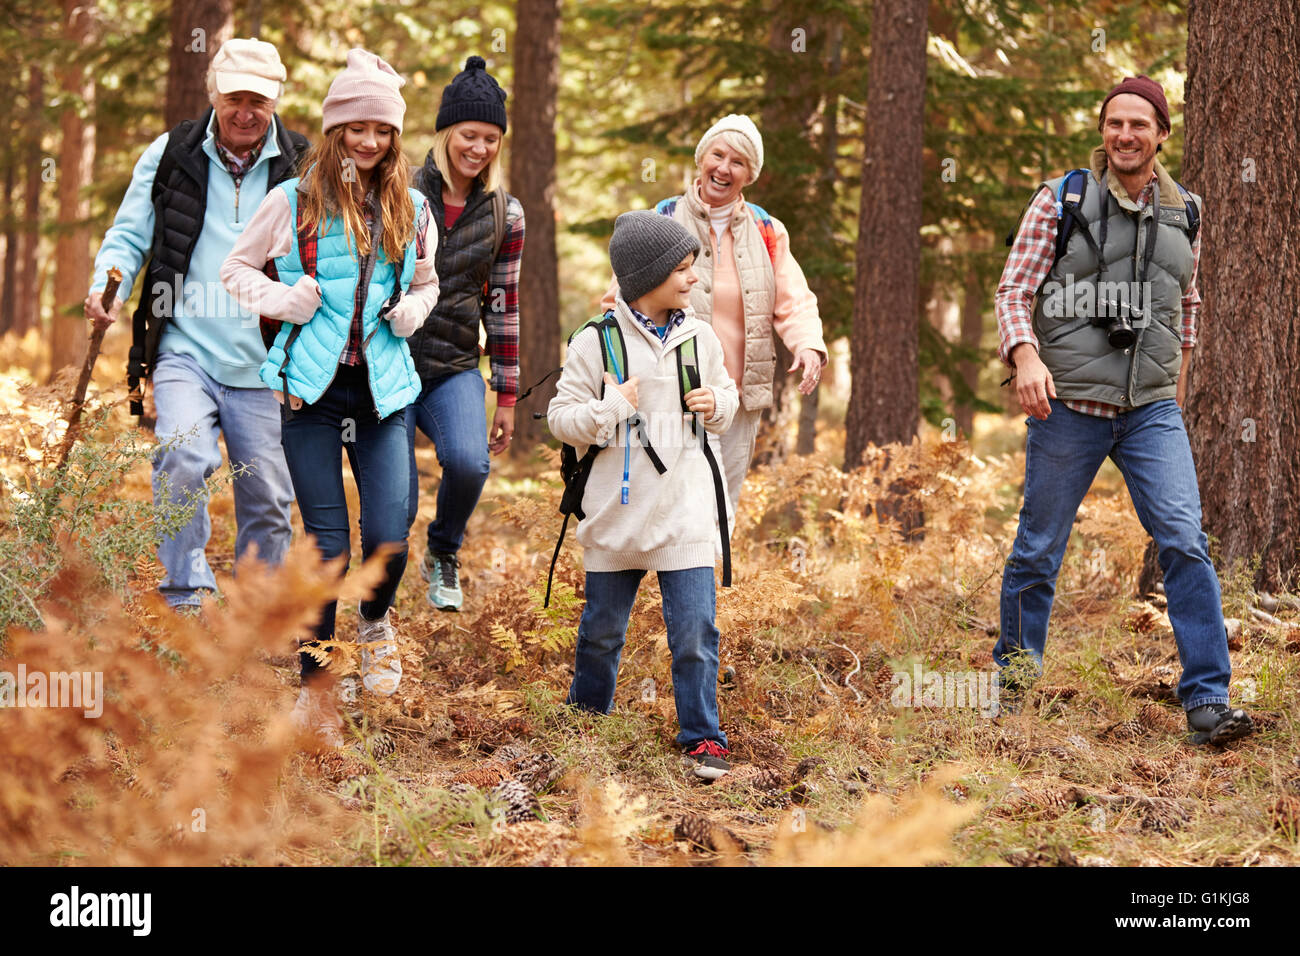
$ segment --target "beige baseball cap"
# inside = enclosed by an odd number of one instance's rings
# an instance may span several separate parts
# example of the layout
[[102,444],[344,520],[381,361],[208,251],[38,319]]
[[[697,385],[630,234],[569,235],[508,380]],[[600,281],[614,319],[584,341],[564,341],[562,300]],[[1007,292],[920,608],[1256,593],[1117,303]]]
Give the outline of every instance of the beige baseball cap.
[[274,100],[280,97],[287,74],[275,47],[267,42],[250,38],[232,38],[223,43],[211,62],[217,91],[222,94],[249,91]]

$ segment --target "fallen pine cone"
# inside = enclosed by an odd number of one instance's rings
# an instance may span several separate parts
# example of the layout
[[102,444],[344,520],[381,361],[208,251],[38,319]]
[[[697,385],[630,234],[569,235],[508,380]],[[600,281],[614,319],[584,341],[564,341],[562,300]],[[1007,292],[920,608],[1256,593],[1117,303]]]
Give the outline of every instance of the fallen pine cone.
[[746,852],[749,845],[730,829],[716,824],[701,815],[687,814],[679,819],[674,829],[674,839],[687,841],[698,848],[715,852]]

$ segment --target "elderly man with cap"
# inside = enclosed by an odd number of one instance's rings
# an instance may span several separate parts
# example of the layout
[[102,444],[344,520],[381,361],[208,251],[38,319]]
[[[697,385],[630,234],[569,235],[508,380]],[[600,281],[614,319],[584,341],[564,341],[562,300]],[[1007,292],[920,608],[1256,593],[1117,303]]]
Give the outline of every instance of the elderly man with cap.
[[[141,414],[140,383],[153,379],[159,446],[154,462],[154,501],[176,505],[197,502],[191,520],[160,543],[159,556],[166,573],[159,589],[172,607],[199,607],[201,589],[215,590],[216,581],[204,554],[210,533],[204,482],[223,461],[217,435],[222,432],[235,478],[236,558],[252,545],[263,560],[278,564],[290,544],[292,488],[280,441],[280,407],[258,375],[267,353],[256,316],[245,311],[227,294],[218,277],[222,263],[270,187],[294,176],[307,139],[286,129],[274,113],[287,74],[274,45],[254,39],[230,39],[212,58],[207,81],[211,106],[200,119],[184,121],[152,143],[135,166],[132,181],[97,254],[91,289],[84,306],[87,318],[102,326],[116,321],[141,269],[145,268],[128,367],[133,413]],[[117,299],[106,313],[100,298],[110,267],[119,268],[124,276]]]
[[1200,298],[1195,284],[1200,247],[1200,199],[1175,183],[1155,156],[1171,132],[1164,91],[1147,76],[1125,78],[1101,103],[1098,126],[1103,143],[1093,151],[1090,167],[1041,184],[1026,210],[995,295],[1002,361],[1012,367],[1017,397],[1028,418],[1024,503],[1014,547],[1005,567],[1001,596],[1001,631],[993,653],[1001,669],[1003,703],[1015,702],[1041,670],[1056,580],[1077,510],[1107,456],[1122,473],[1142,524],[1156,542],[1168,600],[1168,612],[1183,669],[1177,692],[1187,715],[1190,744],[1219,744],[1250,734],[1254,724],[1244,711],[1227,706],[1231,671],[1218,577],[1208,555],[1194,464],[1180,411],[1186,391],[1183,374],[1195,339]]

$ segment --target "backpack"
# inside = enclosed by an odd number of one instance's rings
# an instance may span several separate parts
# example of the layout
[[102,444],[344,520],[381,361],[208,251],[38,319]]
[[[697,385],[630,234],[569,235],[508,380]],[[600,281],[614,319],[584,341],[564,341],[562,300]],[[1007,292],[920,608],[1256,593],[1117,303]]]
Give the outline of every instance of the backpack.
[[[607,446],[591,445],[580,459],[575,448],[565,442],[561,448],[561,472],[564,488],[559,509],[564,518],[548,574],[544,607],[548,607],[554,571],[567,529],[569,517],[585,518],[581,505],[587,481],[596,456]],[[628,378],[626,344],[614,313],[610,311],[588,320],[569,337],[569,343],[589,328],[599,334],[603,368],[621,384]],[[723,587],[731,587],[731,565],[728,518],[726,507],[725,488],[719,463],[699,423],[698,416],[692,415],[692,436],[699,442],[712,473],[723,555]],[[701,386],[696,345],[696,337],[692,336],[675,348],[682,409],[687,412],[685,394]],[[640,415],[635,415],[625,423],[625,427],[639,429],[640,442],[657,473],[663,475],[666,467],[647,439]],[[627,503],[628,488],[625,477],[622,489],[623,503]],[[600,397],[604,397],[604,384],[602,380]]]
[[[1091,234],[1087,228],[1087,219],[1083,212],[1083,204],[1091,174],[1090,170],[1081,168],[1068,171],[1057,190],[1055,208],[1058,224],[1053,264],[1065,254],[1070,236],[1075,226],[1082,228],[1084,236],[1091,241]],[[1199,231],[1199,208],[1186,188],[1175,182],[1186,205],[1188,212],[1186,231],[1189,242],[1194,242]],[[1026,204],[1016,224],[1005,240],[1006,247],[1012,246],[1029,203]]]
[[[776,231],[771,217],[764,209],[753,203],[745,202],[751,212],[768,252],[770,260],[775,268],[776,248]],[[672,197],[659,202],[654,210],[662,215],[671,217],[674,213],[678,200],[682,197]]]

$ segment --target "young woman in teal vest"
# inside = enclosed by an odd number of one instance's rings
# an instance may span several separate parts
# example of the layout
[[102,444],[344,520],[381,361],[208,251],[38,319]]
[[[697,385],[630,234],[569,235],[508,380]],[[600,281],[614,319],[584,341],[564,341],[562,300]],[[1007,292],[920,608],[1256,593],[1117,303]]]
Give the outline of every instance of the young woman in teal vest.
[[[504,93],[479,56],[470,56],[463,71],[445,87],[436,119],[434,143],[414,183],[428,198],[439,235],[437,267],[442,289],[436,306],[409,343],[422,386],[419,399],[407,409],[410,443],[410,520],[413,525],[418,513],[418,482],[413,449],[417,427],[433,440],[441,470],[434,519],[427,525],[427,548],[419,569],[428,585],[427,598],[436,609],[456,612],[462,605],[458,551],[489,472],[489,452],[500,454],[512,440],[518,381],[518,278],[524,240],[524,209],[500,186],[500,149],[507,125]],[[480,371],[480,328],[484,328],[496,408],[490,430],[486,421],[484,380]]]
[[[421,324],[439,296],[434,261],[436,238],[426,200],[407,186],[409,167],[399,145],[405,106],[399,91],[403,81],[386,62],[362,49],[348,52],[347,67],[333,82],[322,107],[324,139],[306,159],[304,175],[269,192],[223,266],[221,278],[232,294],[251,311],[283,323],[260,372],[281,401],[283,444],[304,525],[325,559],[349,556],[349,516],[338,455],[346,450],[359,493],[361,542],[365,559],[385,545],[392,549],[377,593],[359,606],[362,685],[373,694],[392,695],[402,676],[395,634],[387,615],[407,560],[409,474],[405,408],[421,391],[406,339]],[[341,724],[334,696],[313,657],[301,655],[303,689],[293,715],[299,727],[327,745],[342,745]],[[313,637],[320,642],[334,637],[336,601],[325,606]]]

